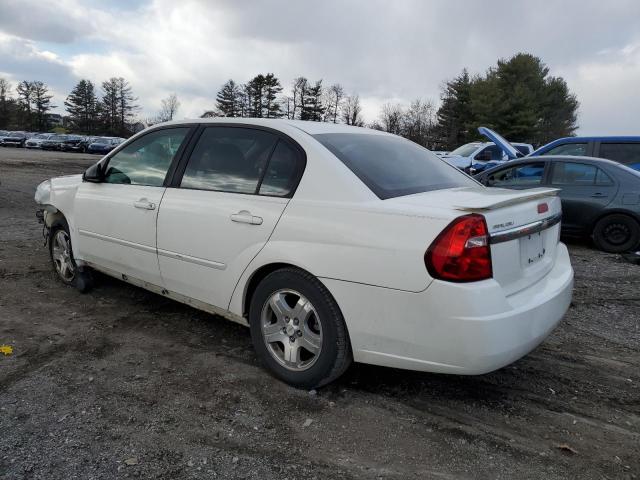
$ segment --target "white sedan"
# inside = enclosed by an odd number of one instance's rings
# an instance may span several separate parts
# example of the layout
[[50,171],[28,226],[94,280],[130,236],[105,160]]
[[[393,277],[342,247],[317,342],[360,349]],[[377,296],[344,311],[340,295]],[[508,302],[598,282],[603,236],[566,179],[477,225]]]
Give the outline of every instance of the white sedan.
[[87,291],[94,269],[165,296],[249,326],[257,356],[282,380],[307,389],[325,384],[338,377],[353,361],[415,370],[461,374],[481,374],[503,367],[531,351],[553,330],[571,303],[573,273],[566,247],[559,240],[561,208],[555,189],[510,190],[488,189],[418,145],[399,137],[373,130],[326,123],[279,120],[213,118],[165,123],[137,134],[80,175],[54,178],[39,185],[34,197],[44,211],[52,262],[61,281]]

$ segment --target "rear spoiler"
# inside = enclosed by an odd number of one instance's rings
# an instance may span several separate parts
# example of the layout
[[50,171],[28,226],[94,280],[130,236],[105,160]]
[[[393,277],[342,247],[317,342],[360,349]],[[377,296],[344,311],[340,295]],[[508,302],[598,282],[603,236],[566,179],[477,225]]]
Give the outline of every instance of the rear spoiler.
[[528,201],[546,197],[557,196],[560,190],[555,188],[548,188],[540,187],[521,191],[496,188],[491,189],[492,196],[475,197],[470,199],[466,203],[463,198],[457,203],[452,206],[456,209],[466,211],[491,210]]

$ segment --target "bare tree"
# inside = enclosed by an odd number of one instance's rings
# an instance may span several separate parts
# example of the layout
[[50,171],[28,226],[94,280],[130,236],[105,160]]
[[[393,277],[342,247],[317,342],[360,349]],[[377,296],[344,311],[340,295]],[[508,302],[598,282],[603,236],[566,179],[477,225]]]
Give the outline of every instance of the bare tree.
[[429,100],[416,99],[410,105],[403,115],[401,130],[401,134],[406,138],[426,147],[430,147],[433,142],[432,138],[435,132],[436,114],[436,109],[434,103]]
[[351,95],[345,98],[341,111],[343,121],[348,125],[357,126],[364,126],[364,122],[361,115],[362,110],[360,105],[359,96],[357,95]]
[[157,122],[164,122],[173,120],[180,106],[180,103],[176,94],[172,93],[166,98],[161,101],[161,109],[156,118]]
[[403,120],[404,112],[403,107],[399,104],[385,103],[382,108],[379,118],[383,129],[387,132],[399,135],[402,134]]
[[344,98],[344,88],[339,84],[333,84],[325,92],[326,96],[325,105],[326,105],[325,120],[330,122],[337,123],[339,118],[339,114]]
[[296,112],[299,108],[301,112],[306,106],[305,99],[308,88],[308,80],[304,77],[298,77],[294,79],[292,91],[292,102],[291,119],[296,119]]

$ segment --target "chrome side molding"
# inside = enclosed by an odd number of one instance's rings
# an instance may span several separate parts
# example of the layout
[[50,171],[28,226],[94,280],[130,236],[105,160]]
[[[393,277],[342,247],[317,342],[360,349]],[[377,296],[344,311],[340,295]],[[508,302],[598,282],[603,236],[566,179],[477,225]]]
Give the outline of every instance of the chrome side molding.
[[558,214],[524,225],[497,232],[490,234],[489,240],[491,244],[503,243],[515,239],[542,231],[560,223],[562,216],[561,212]]

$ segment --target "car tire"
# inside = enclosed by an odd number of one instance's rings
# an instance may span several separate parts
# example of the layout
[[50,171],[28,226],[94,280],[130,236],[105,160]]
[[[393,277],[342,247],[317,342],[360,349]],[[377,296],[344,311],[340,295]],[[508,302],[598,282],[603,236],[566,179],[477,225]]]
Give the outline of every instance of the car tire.
[[612,214],[604,217],[597,222],[594,228],[593,235],[594,242],[597,248],[606,252],[613,253],[621,253],[635,249],[640,243],[640,225],[636,220],[629,216],[624,214]]
[[284,268],[271,273],[260,282],[252,296],[249,311],[249,318],[252,341],[259,360],[278,378],[293,386],[301,388],[316,388],[331,382],[340,376],[352,362],[352,353],[347,329],[341,312],[336,302],[323,284],[313,275],[295,268]]
[[49,253],[54,270],[61,281],[67,285],[71,286],[75,286],[78,270],[73,254],[71,244],[71,239],[68,225],[65,219],[59,219],[54,222],[50,228],[49,242]]

